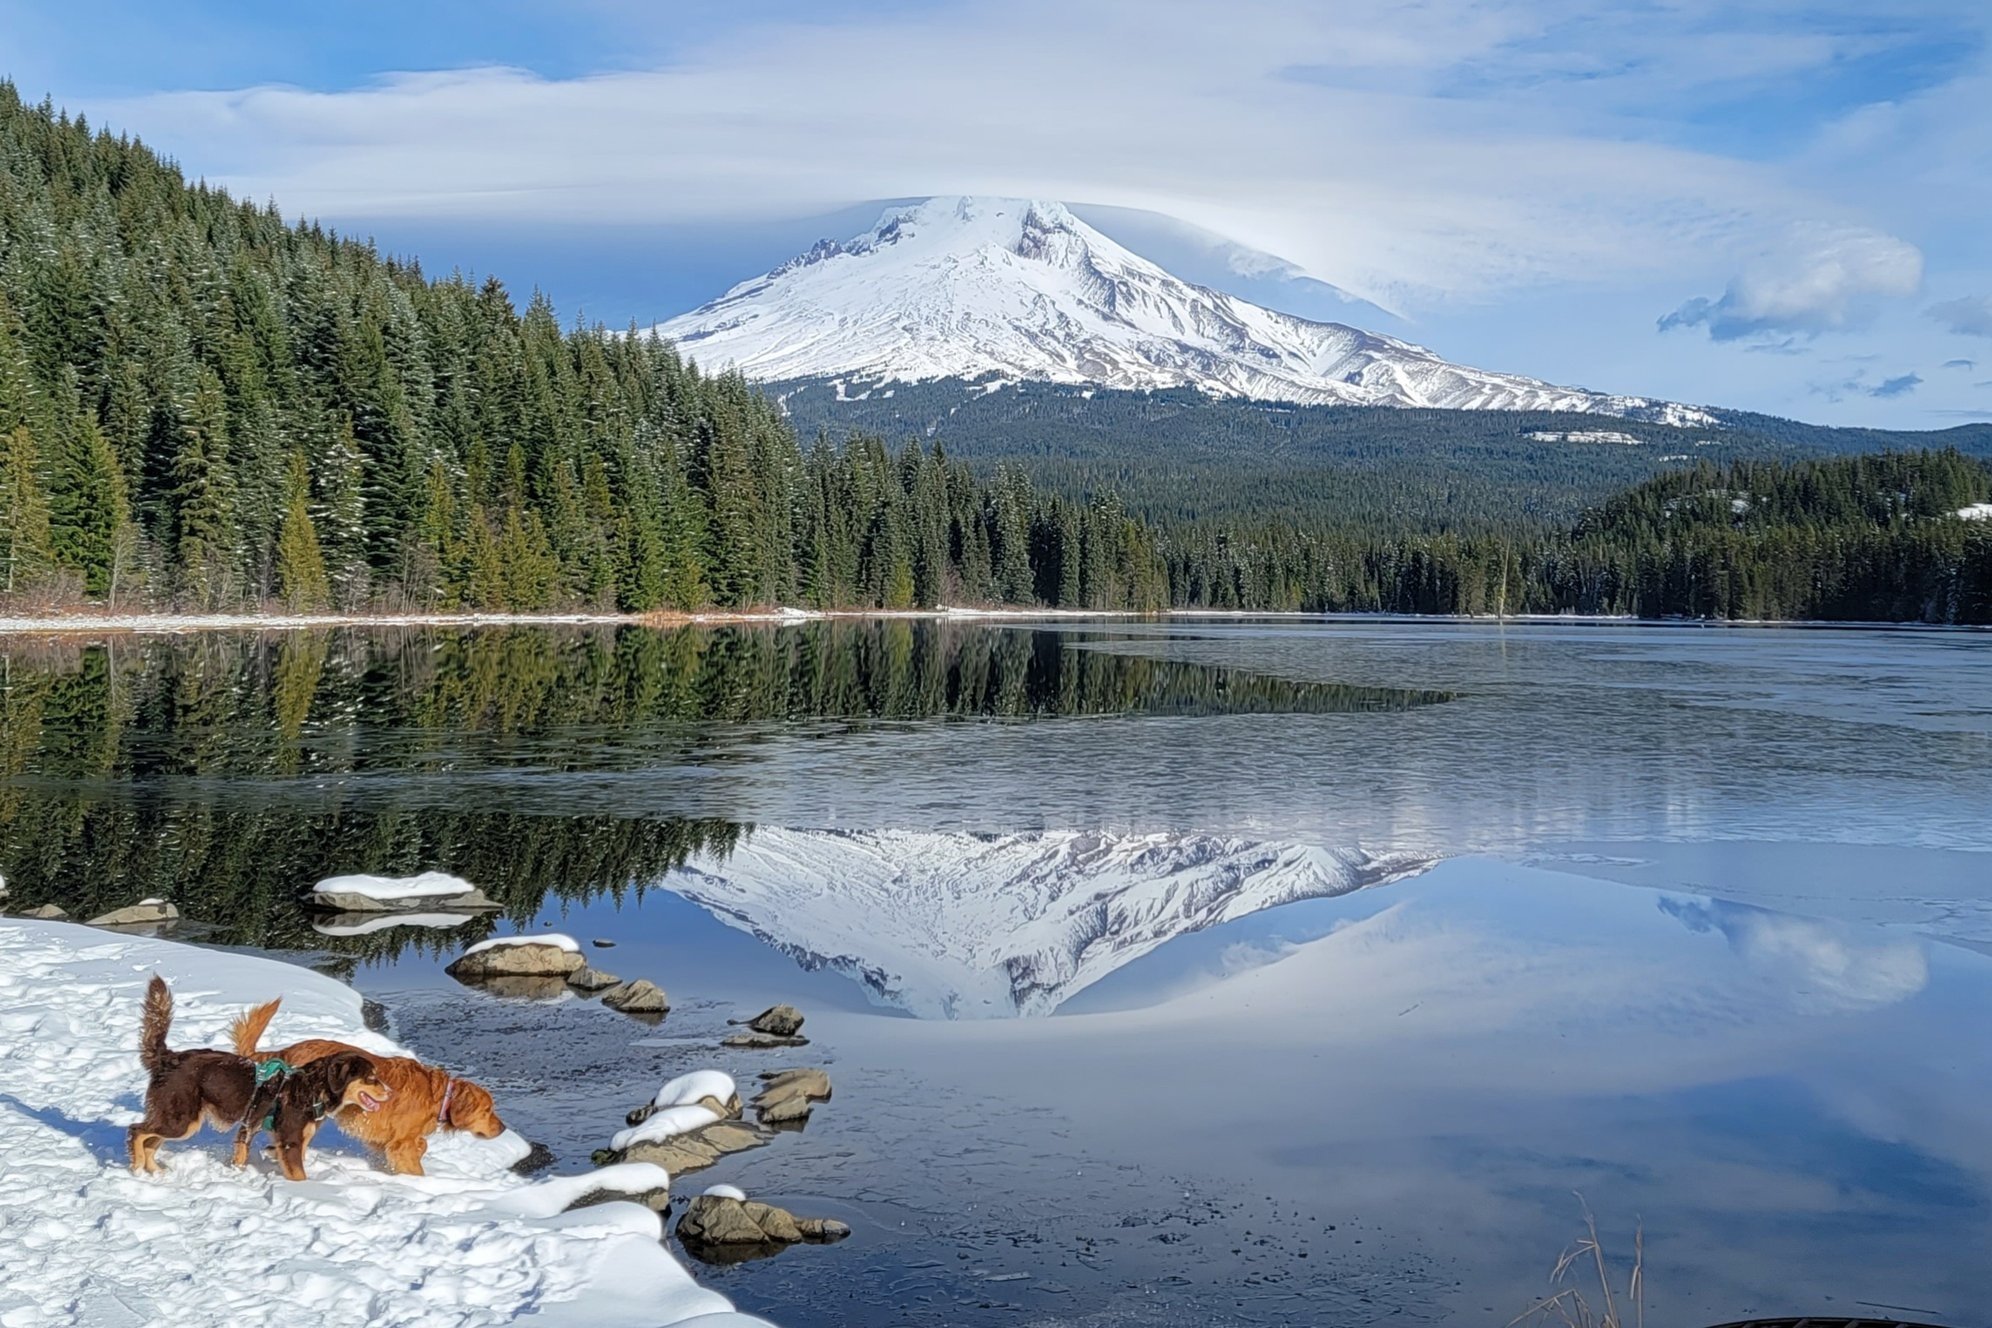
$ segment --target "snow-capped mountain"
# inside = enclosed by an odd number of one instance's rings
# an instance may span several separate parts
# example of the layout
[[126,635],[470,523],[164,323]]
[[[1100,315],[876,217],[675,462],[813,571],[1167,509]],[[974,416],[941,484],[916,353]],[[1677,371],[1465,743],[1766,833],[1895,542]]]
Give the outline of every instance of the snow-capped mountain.
[[1178,279],[1090,227],[1057,202],[951,197],[890,209],[870,231],[844,243],[826,240],[774,270],[656,328],[709,368],[733,366],[754,379],[773,380],[826,377],[874,381],[961,379],[1036,380],[1120,389],[1198,388],[1212,395],[1299,403],[1591,412],[1669,423],[1711,425],[1705,411],[1644,398],[1615,396],[1452,364],[1423,347],[1340,324],[1309,321]]
[[728,855],[697,858],[665,879],[662,885],[812,967],[839,970],[863,983],[875,999],[930,1019],[1051,1014],[1066,998],[1174,937],[1297,900],[1338,895],[1400,878],[1428,867],[1430,859],[1195,834],[1122,835],[1064,832],[994,836],[896,831],[850,832],[759,829]]

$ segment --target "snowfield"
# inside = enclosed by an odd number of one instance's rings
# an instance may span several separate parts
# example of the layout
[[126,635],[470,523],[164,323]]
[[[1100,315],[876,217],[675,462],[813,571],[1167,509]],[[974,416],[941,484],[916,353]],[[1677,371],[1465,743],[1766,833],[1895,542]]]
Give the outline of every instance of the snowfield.
[[276,961],[112,934],[77,925],[0,919],[0,1328],[237,1325],[297,1320],[314,1324],[442,1327],[530,1322],[572,1328],[689,1324],[704,1328],[769,1328],[695,1283],[661,1243],[661,1218],[639,1203],[608,1203],[563,1213],[576,1196],[603,1189],[641,1193],[661,1184],[661,1170],[641,1165],[529,1183],[508,1169],[527,1149],[514,1133],[489,1141],[439,1133],[431,1142],[428,1177],[395,1177],[375,1170],[353,1144],[327,1129],[311,1152],[309,1182],[287,1183],[265,1159],[238,1173],[225,1164],[230,1137],[210,1131],[163,1149],[167,1175],[142,1180],[126,1170],[125,1125],[137,1119],[146,1083],[135,1050],[142,988],[154,971],[173,983],[177,1007],[172,1046],[222,1045],[227,1024],[244,1006],[283,995],[272,1038],[335,1037],[387,1054],[401,1050],[363,1027],[359,994],[329,978]]
[[1130,834],[1059,832],[1001,835],[896,831],[850,832],[758,828],[728,856],[697,856],[661,884],[808,964],[841,971],[861,982],[875,999],[926,1017],[979,1018],[1050,1014],[1071,995],[1175,937],[1298,900],[1331,896],[1402,878],[1430,866],[1431,859],[1192,833]]
[[879,383],[957,379],[1034,380],[1132,390],[1194,387],[1211,395],[1297,403],[1591,412],[1676,425],[1717,425],[1705,410],[1642,398],[1612,395],[1453,364],[1426,348],[1354,327],[1299,318],[1178,279],[1084,223],[1058,202],[948,196],[888,210],[872,230],[847,242],[825,241],[772,271],[654,329],[710,369],[732,366],[757,379],[849,378]]

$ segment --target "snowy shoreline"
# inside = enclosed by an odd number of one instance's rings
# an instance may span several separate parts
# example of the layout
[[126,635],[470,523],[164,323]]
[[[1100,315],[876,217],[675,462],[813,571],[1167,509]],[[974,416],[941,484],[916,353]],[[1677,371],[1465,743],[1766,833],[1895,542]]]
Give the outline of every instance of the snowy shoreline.
[[0,636],[167,635],[230,631],[281,632],[336,628],[482,628],[512,626],[635,626],[665,629],[684,626],[783,625],[829,621],[942,621],[1010,623],[1112,621],[1411,623],[1499,626],[1632,626],[1685,629],[1781,629],[1873,630],[1988,633],[1992,626],[1873,620],[1643,618],[1630,615],[1566,614],[1449,615],[1372,612],[1329,612],[1184,608],[1154,611],[942,606],[930,609],[815,610],[791,607],[672,613],[260,614],[77,613],[42,616],[0,616]]
[[310,1182],[290,1183],[260,1158],[243,1172],[227,1166],[228,1137],[211,1130],[165,1149],[166,1176],[142,1180],[125,1169],[124,1126],[137,1117],[146,1084],[135,1055],[140,993],[154,971],[172,982],[178,1003],[173,1046],[222,1045],[228,1023],[248,1004],[283,996],[272,1039],[330,1036],[387,1054],[403,1050],[363,1026],[360,995],[334,979],[276,960],[100,931],[83,925],[0,918],[0,1176],[0,1325],[11,1328],[77,1323],[233,1324],[307,1307],[313,1323],[430,1326],[506,1323],[530,1314],[534,1322],[574,1328],[648,1328],[669,1323],[711,1328],[770,1328],[696,1283],[663,1244],[663,1218],[638,1202],[609,1202],[565,1212],[575,1198],[626,1182],[634,1191],[656,1187],[658,1169],[626,1177],[599,1172],[529,1182],[509,1170],[527,1148],[511,1131],[491,1142],[442,1133],[432,1138],[427,1177],[391,1176],[374,1168],[357,1146],[328,1130],[312,1150]]

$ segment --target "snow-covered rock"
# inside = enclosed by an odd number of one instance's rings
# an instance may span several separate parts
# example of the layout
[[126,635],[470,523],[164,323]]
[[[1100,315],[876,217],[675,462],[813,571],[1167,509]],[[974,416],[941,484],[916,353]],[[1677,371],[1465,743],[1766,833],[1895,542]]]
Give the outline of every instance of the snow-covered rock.
[[125,1169],[123,1127],[137,1117],[145,1085],[135,1048],[143,985],[157,971],[175,986],[174,1046],[225,1046],[227,1024],[247,1006],[281,994],[286,1036],[331,1036],[386,1055],[402,1049],[366,1029],[358,993],[322,975],[278,961],[61,924],[0,919],[0,1210],[0,1322],[11,1328],[77,1324],[235,1325],[295,1318],[302,1304],[315,1325],[502,1323],[523,1317],[558,1328],[636,1328],[690,1322],[702,1328],[766,1328],[694,1282],[664,1248],[659,1214],[636,1203],[614,1202],[563,1212],[581,1191],[657,1185],[655,1170],[529,1182],[509,1170],[526,1149],[516,1135],[438,1137],[424,1177],[389,1176],[331,1133],[314,1145],[311,1183],[291,1183],[260,1160],[241,1172],[227,1166],[228,1138],[210,1131],[170,1150],[164,1179],[135,1178]]
[[471,945],[445,971],[461,980],[472,981],[521,977],[554,977],[563,979],[585,967],[578,943],[569,937],[552,932],[534,935],[493,938]]
[[310,891],[310,902],[316,907],[335,912],[395,911],[425,908],[441,908],[470,911],[494,909],[498,907],[476,887],[461,878],[438,871],[427,871],[411,877],[393,878],[362,874],[336,876],[319,881]]
[[732,365],[751,377],[768,380],[826,377],[876,382],[963,379],[1034,380],[1122,389],[1193,387],[1216,396],[1308,403],[1589,412],[1674,424],[1716,424],[1706,411],[1642,398],[1611,395],[1452,364],[1426,348],[1352,327],[1298,318],[1180,280],[1122,247],[1054,202],[949,196],[888,210],[872,230],[847,242],[823,241],[804,254],[655,329],[711,369]]

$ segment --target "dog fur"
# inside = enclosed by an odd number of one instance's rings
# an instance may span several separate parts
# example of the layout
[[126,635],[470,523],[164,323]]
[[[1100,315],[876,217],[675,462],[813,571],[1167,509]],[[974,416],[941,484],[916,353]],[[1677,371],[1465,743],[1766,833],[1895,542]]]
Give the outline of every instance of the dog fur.
[[356,1054],[327,1057],[305,1069],[258,1084],[255,1061],[239,1054],[211,1049],[173,1050],[167,1044],[173,1012],[172,993],[162,978],[154,976],[146,989],[140,1043],[140,1063],[149,1075],[144,1118],[128,1129],[128,1154],[133,1171],[155,1173],[164,1169],[157,1156],[163,1141],[188,1139],[206,1124],[222,1130],[240,1127],[234,1162],[238,1167],[247,1161],[246,1135],[267,1116],[271,1120],[282,1168],[289,1180],[305,1180],[304,1157],[312,1126],[324,1113],[349,1108],[364,1111],[367,1103],[390,1101],[393,1091],[379,1079],[369,1058]]
[[490,1093],[478,1084],[412,1058],[376,1056],[338,1041],[308,1039],[271,1052],[256,1050],[280,1003],[273,1001],[248,1011],[232,1026],[231,1041],[239,1054],[253,1058],[273,1057],[304,1068],[341,1055],[356,1054],[367,1056],[381,1082],[393,1090],[392,1100],[372,1113],[353,1107],[341,1108],[330,1117],[342,1132],[382,1151],[390,1172],[422,1176],[428,1136],[439,1128],[466,1131],[480,1138],[494,1138],[505,1130]]

